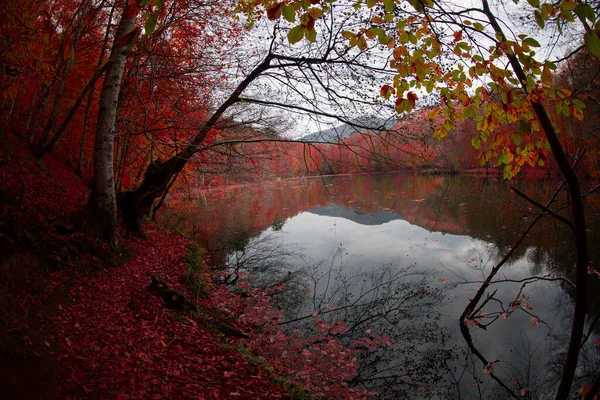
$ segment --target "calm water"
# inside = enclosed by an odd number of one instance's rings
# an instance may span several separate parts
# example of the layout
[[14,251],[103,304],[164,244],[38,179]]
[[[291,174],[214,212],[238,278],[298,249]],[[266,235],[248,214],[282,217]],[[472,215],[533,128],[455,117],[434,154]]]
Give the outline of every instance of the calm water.
[[[369,328],[373,334],[389,334],[393,349],[367,351],[363,357],[357,383],[379,391],[383,398],[510,398],[508,392],[493,381],[481,362],[472,355],[459,331],[458,318],[491,268],[500,260],[535,216],[533,208],[510,191],[510,187],[501,181],[470,177],[429,177],[392,174],[331,177],[266,183],[262,185],[224,188],[196,193],[186,200],[172,201],[162,221],[194,235],[197,241],[211,250],[215,262],[227,263],[232,279],[247,279],[255,285],[267,286],[284,283],[287,289],[275,298],[286,311],[287,325],[310,332],[314,320],[343,321],[353,329],[347,340],[363,336]],[[487,360],[495,362],[491,370],[519,398],[523,387],[526,398],[550,399],[559,376],[572,310],[572,290],[567,280],[571,278],[573,249],[572,239],[564,227],[546,218],[537,225],[496,279],[478,321],[488,327],[472,329],[474,344]],[[599,362],[594,348],[597,300],[593,290],[589,330],[593,330],[578,374],[580,386],[597,376]],[[556,182],[516,182],[520,189],[543,204],[552,196]],[[592,260],[598,260],[598,240],[591,226]],[[556,206],[564,203],[566,196],[558,196]],[[595,209],[594,198],[590,198],[590,213]],[[252,272],[243,278],[236,278],[240,272]]]

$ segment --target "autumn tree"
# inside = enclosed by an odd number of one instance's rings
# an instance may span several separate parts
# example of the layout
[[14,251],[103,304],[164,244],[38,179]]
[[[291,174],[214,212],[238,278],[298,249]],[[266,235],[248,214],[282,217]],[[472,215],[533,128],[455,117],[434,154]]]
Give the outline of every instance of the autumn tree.
[[[572,98],[571,90],[553,85],[553,72],[557,67],[557,63],[536,53],[541,44],[536,39],[503,21],[486,0],[482,0],[481,6],[464,7],[443,2],[411,0],[405,2],[390,0],[369,0],[348,4],[365,17],[366,22],[343,33],[351,47],[362,49],[382,45],[390,48],[391,58],[389,66],[395,73],[389,84],[381,87],[381,96],[394,99],[397,111],[402,112],[411,108],[411,102],[420,90],[430,91],[439,90],[443,106],[439,109],[444,118],[435,130],[435,136],[441,139],[461,120],[472,118],[476,120],[479,133],[471,139],[474,148],[481,149],[480,160],[496,159],[504,168],[504,177],[509,179],[516,175],[524,163],[541,164],[547,151],[551,152],[565,178],[571,201],[571,220],[562,220],[572,229],[576,242],[576,285],[575,308],[569,349],[556,399],[568,398],[576,367],[587,308],[587,280],[588,248],[585,217],[581,189],[573,164],[567,155],[553,115],[546,108],[546,99],[554,99],[557,108],[579,120],[583,119],[584,102]],[[597,30],[597,14],[591,5],[568,0],[553,4],[533,0],[523,7],[540,28],[554,29],[559,37],[570,32],[566,29],[575,26],[583,32],[583,43],[596,57],[600,56],[600,41]],[[267,16],[284,17],[293,24],[289,34],[290,43],[314,37],[314,19],[332,11],[331,3],[296,1],[283,2],[263,1]],[[242,2],[241,8],[257,19],[261,12],[252,2]],[[462,325],[472,309],[477,302],[472,302],[461,318]],[[481,298],[487,287],[484,283],[477,296]],[[515,129],[499,130],[504,125],[513,125]],[[500,101],[489,101],[492,94]],[[545,213],[550,211],[540,205]]]
[[[380,113],[390,108],[366,97],[370,86],[361,86],[355,79],[360,76],[377,85],[390,73],[385,71],[386,58],[374,64],[367,52],[355,51],[346,45],[346,40],[341,34],[345,25],[354,20],[347,18],[340,21],[324,21],[323,28],[326,32],[326,36],[304,46],[290,47],[287,38],[290,31],[287,27],[277,26],[269,28],[270,32],[266,48],[257,50],[254,57],[246,58],[245,62],[253,66],[250,70],[245,66],[244,76],[224,102],[195,130],[195,137],[189,142],[182,144],[171,157],[165,160],[155,160],[149,165],[139,186],[120,195],[119,204],[127,223],[135,231],[143,235],[140,223],[142,216],[148,214],[156,199],[162,196],[172,180],[196,154],[219,145],[214,136],[221,122],[230,117],[228,113],[251,106],[290,110],[297,113],[317,115],[349,122],[365,108],[375,109]],[[239,138],[235,141],[244,143],[246,138]],[[330,82],[337,82],[338,86],[334,88]]]
[[94,143],[94,175],[91,181],[92,191],[88,205],[87,219],[89,228],[115,245],[114,230],[117,214],[116,191],[126,181],[131,180],[124,166],[143,168],[156,157],[169,157],[178,147],[178,142],[186,142],[190,131],[203,121],[210,97],[207,90],[222,78],[221,70],[225,61],[218,57],[218,52],[227,41],[235,43],[235,33],[224,36],[217,20],[225,10],[218,4],[213,5],[195,1],[185,3],[156,1],[152,2],[129,1],[124,6],[117,6],[117,29],[112,38],[112,49],[104,67],[106,71],[100,96]]
[[[548,111],[549,100],[563,114],[581,121],[586,103],[573,97],[570,89],[555,85],[552,74],[560,65],[536,50],[549,43],[505,22],[486,0],[478,6],[468,7],[430,0],[304,1],[239,1],[235,14],[248,26],[261,25],[260,17],[267,16],[270,36],[257,41],[266,46],[249,59],[240,79],[220,103],[191,102],[180,120],[196,115],[195,124],[184,126],[188,134],[157,159],[153,151],[162,137],[152,137],[139,161],[141,181],[119,196],[118,205],[129,227],[141,234],[141,217],[149,213],[157,199],[161,198],[189,161],[200,152],[215,145],[213,138],[219,123],[233,108],[250,104],[331,118],[351,116],[356,110],[378,104],[380,113],[392,108],[399,114],[412,111],[419,97],[437,91],[442,104],[433,114],[435,138],[442,139],[463,120],[474,119],[478,132],[470,139],[482,166],[492,159],[502,166],[507,179],[514,177],[525,164],[542,166],[551,152],[564,177],[571,201],[571,219],[558,219],[572,229],[576,240],[576,306],[569,350],[557,398],[567,398],[576,368],[587,304],[586,281],[588,258],[586,224],[580,186],[554,114]],[[35,85],[34,93],[41,98],[54,92],[56,102],[37,101],[35,106],[46,107],[46,113],[40,143],[48,146],[59,108],[76,110],[98,78],[104,78],[98,104],[94,151],[94,175],[88,209],[88,225],[103,238],[115,243],[117,204],[115,173],[115,138],[124,125],[117,125],[120,119],[140,135],[155,127],[149,112],[153,101],[140,102],[144,109],[140,116],[125,106],[136,96],[154,98],[155,85],[124,88],[124,75],[152,82],[155,70],[152,55],[127,64],[136,56],[135,48],[152,42],[138,39],[143,31],[149,37],[167,24],[164,11],[171,8],[184,18],[190,7],[203,6],[202,2],[167,2],[160,0],[129,0],[111,5],[111,14],[100,8],[106,24],[106,36],[88,26],[96,2],[69,3],[78,16],[71,23],[67,20],[59,27],[49,25],[58,19],[44,16],[39,2],[27,1],[23,18],[12,21],[21,36],[30,39],[29,27],[55,41],[57,50],[48,55],[43,48],[26,48],[29,63],[20,63],[16,47],[7,45],[8,61],[2,61],[2,86],[11,89],[2,95],[1,109],[12,111],[17,96],[13,76],[33,64],[54,66],[49,70],[40,70],[48,79]],[[566,0],[551,4],[530,0],[521,7],[541,29],[553,29],[558,37],[569,36],[585,45],[594,57],[600,56],[596,4]],[[96,33],[100,43],[112,43],[106,64],[95,59],[95,73],[79,84],[78,96],[67,105],[60,103],[78,44],[83,42],[87,31]],[[127,159],[127,141],[121,142],[118,161]],[[16,1],[6,10],[13,16],[19,9]],[[190,32],[194,37],[212,34],[210,30]],[[232,18],[225,11],[214,19]],[[200,107],[212,110],[204,115],[198,112]],[[543,206],[542,212],[557,214]],[[103,46],[95,49],[103,57]],[[173,33],[165,30],[163,40]],[[485,284],[478,297],[485,293]]]

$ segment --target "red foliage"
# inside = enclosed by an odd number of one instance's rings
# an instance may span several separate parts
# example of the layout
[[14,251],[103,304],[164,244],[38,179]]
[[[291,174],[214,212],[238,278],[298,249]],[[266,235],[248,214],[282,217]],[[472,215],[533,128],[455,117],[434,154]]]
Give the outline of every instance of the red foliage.
[[280,398],[285,396],[281,386],[272,383],[270,374],[244,358],[241,354],[226,346],[219,345],[212,333],[201,324],[186,317],[179,318],[166,310],[161,299],[152,295],[147,289],[151,274],[160,274],[177,289],[186,290],[179,283],[183,270],[182,256],[189,244],[187,240],[167,233],[149,230],[152,240],[127,244],[139,246],[137,254],[125,267],[110,269],[96,277],[80,279],[70,295],[75,304],[63,307],[54,318],[54,340],[59,341],[61,351],[58,357],[65,368],[57,394],[60,398],[77,398],[93,395],[116,398],[230,398],[240,393],[253,398]]
[[[19,229],[31,230],[36,220],[59,268],[34,288],[29,280],[17,297],[15,312],[21,313],[22,319],[11,322],[23,329],[22,346],[36,359],[57,360],[62,365],[56,395],[61,398],[236,398],[288,398],[284,388],[276,377],[286,377],[316,393],[339,398],[364,398],[365,392],[348,388],[345,383],[356,371],[355,350],[344,349],[335,337],[344,327],[340,324],[331,327],[318,323],[319,333],[312,337],[304,337],[297,333],[287,335],[278,325],[279,312],[273,309],[268,293],[249,290],[250,296],[243,298],[228,291],[222,286],[215,286],[206,299],[200,299],[201,309],[209,311],[196,317],[172,312],[165,308],[163,301],[146,290],[152,274],[159,274],[174,288],[192,297],[188,288],[181,283],[185,269],[182,256],[191,244],[187,239],[148,227],[149,241],[124,241],[127,251],[137,246],[137,252],[124,267],[112,267],[95,256],[102,257],[101,252],[84,252],[83,248],[98,248],[89,238],[79,233],[61,234],[54,231],[54,221],[82,209],[88,193],[87,188],[49,157],[40,164],[17,139],[9,146],[0,146],[0,175],[5,193],[9,193],[20,205],[15,207],[0,203],[1,215],[15,214],[25,225]],[[253,351],[255,359],[246,357],[236,349],[237,342],[216,337],[213,326],[218,313],[237,319],[236,325],[252,338],[245,341],[245,347]],[[33,328],[29,312],[51,303],[53,308],[37,315],[40,319]],[[105,263],[100,271],[90,274],[89,266]],[[263,362],[272,366],[272,371],[261,366]]]
[[109,269],[95,277],[80,279],[70,293],[73,305],[62,306],[53,320],[53,339],[60,343],[59,359],[65,368],[57,394],[60,398],[77,398],[94,395],[123,398],[230,398],[239,395],[245,398],[286,398],[283,386],[273,383],[274,376],[288,377],[320,396],[343,398],[363,398],[368,394],[361,390],[348,388],[345,381],[356,372],[356,350],[344,349],[334,337],[343,327],[320,327],[324,335],[312,338],[304,338],[298,334],[286,335],[276,322],[281,314],[272,308],[267,294],[257,291],[247,298],[242,298],[219,286],[214,289],[208,298],[201,301],[201,306],[208,310],[218,309],[233,316],[239,315],[238,327],[252,336],[245,344],[259,357],[274,367],[274,375],[242,355],[232,346],[220,343],[209,328],[210,314],[201,314],[198,319],[168,312],[160,299],[146,290],[152,274],[159,274],[175,288],[189,295],[187,288],[180,283],[184,270],[182,256],[190,243],[184,238],[148,228],[151,240],[127,243],[140,247],[133,258],[125,267]]

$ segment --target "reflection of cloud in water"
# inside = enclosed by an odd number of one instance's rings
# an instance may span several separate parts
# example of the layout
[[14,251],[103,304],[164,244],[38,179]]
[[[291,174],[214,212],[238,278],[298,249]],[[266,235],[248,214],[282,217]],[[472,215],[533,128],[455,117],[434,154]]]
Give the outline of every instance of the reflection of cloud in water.
[[[349,270],[374,268],[384,264],[395,264],[399,269],[415,264],[420,267],[434,270],[437,276],[449,278],[449,282],[456,284],[460,277],[466,281],[482,281],[498,259],[497,248],[493,244],[469,237],[432,232],[399,219],[393,219],[377,225],[363,225],[345,218],[303,213],[286,221],[284,229],[286,243],[293,243],[304,249],[312,260],[330,259],[341,246],[344,267]],[[571,311],[570,300],[559,309],[552,305],[559,301],[564,302],[561,286],[555,283],[540,282],[525,286],[522,294],[528,296],[532,306],[531,310],[519,310],[511,314],[507,320],[499,319],[487,330],[473,329],[473,339],[489,360],[498,360],[498,372],[515,373],[523,363],[523,348],[535,353],[530,356],[541,366],[551,355],[548,338],[548,328],[542,324],[532,327],[531,318],[539,318],[560,333],[568,328],[565,324],[565,317]],[[449,301],[438,309],[445,317],[439,322],[441,329],[453,335],[454,339],[449,342],[464,346],[464,342],[458,330],[458,317],[481,283],[466,283],[449,290]],[[503,305],[494,301],[487,304],[482,310],[488,313],[505,311],[518,294],[522,285],[519,281],[494,284],[491,291],[498,289],[495,296]],[[523,256],[504,266],[495,280],[506,279],[519,280],[531,276],[531,266],[528,260],[528,251]],[[476,369],[478,376],[482,369]],[[545,371],[537,371],[543,375]]]

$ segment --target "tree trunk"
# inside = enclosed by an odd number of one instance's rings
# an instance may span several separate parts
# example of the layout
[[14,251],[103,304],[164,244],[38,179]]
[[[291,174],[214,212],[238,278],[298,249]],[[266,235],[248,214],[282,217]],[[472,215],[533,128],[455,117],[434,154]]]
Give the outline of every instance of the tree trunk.
[[100,103],[96,128],[94,151],[94,173],[91,183],[91,192],[88,204],[88,222],[91,230],[103,239],[109,241],[111,245],[116,246],[115,228],[117,215],[113,162],[114,158],[114,144],[117,118],[118,114],[118,100],[126,58],[126,46],[121,46],[120,41],[123,36],[133,30],[135,19],[128,16],[128,6],[124,10],[116,32],[100,97]]
[[[569,346],[564,364],[563,373],[555,399],[560,400],[565,400],[569,398],[572,384],[574,379],[582,341],[588,304],[587,274],[588,262],[588,247],[587,228],[582,195],[578,178],[573,167],[570,163],[552,122],[549,117],[543,104],[532,100],[532,107],[545,134],[555,159],[561,172],[563,173],[570,197],[573,228],[576,248],[575,274],[576,280],[575,305]],[[526,86],[527,78],[517,57],[507,53],[507,57],[518,79],[522,82],[523,90],[527,90]],[[506,40],[504,33],[491,11],[487,0],[482,0],[484,10],[491,24],[496,32],[502,39]]]
[[[79,160],[76,173],[81,176],[83,175],[85,152],[87,141],[87,129],[90,117],[89,113],[92,103],[93,91],[89,91],[84,118],[80,147]],[[100,55],[98,59],[97,69],[101,68],[103,64],[106,52],[108,48],[112,21],[115,10],[115,7],[111,7],[111,11],[107,20],[107,24]]]
[[149,215],[152,220],[156,222],[156,218],[157,212],[162,206],[170,189],[176,181],[179,174],[180,173],[176,173],[172,178],[169,184],[166,189],[163,193],[158,202],[156,205],[153,204]]
[[[67,129],[68,125],[76,113],[87,94],[91,92],[93,87],[98,79],[102,76],[107,66],[105,65],[100,68],[88,83],[71,108],[55,134],[49,142],[44,145],[40,145],[34,152],[36,156],[41,158],[44,154],[50,152],[53,148],[53,147]],[[42,138],[45,142],[48,137]]]
[[193,155],[199,151],[199,147],[207,135],[229,107],[238,101],[240,96],[250,83],[256,79],[263,72],[270,68],[270,63],[273,55],[269,54],[237,87],[225,102],[215,111],[211,117],[202,127],[193,141],[182,150],[166,161],[162,163],[158,160],[151,162],[145,173],[141,184],[136,190],[124,192],[119,195],[118,206],[122,214],[123,220],[127,228],[144,239],[146,236],[142,228],[142,218],[150,213],[154,201],[168,192],[168,188],[174,176],[180,172]]

